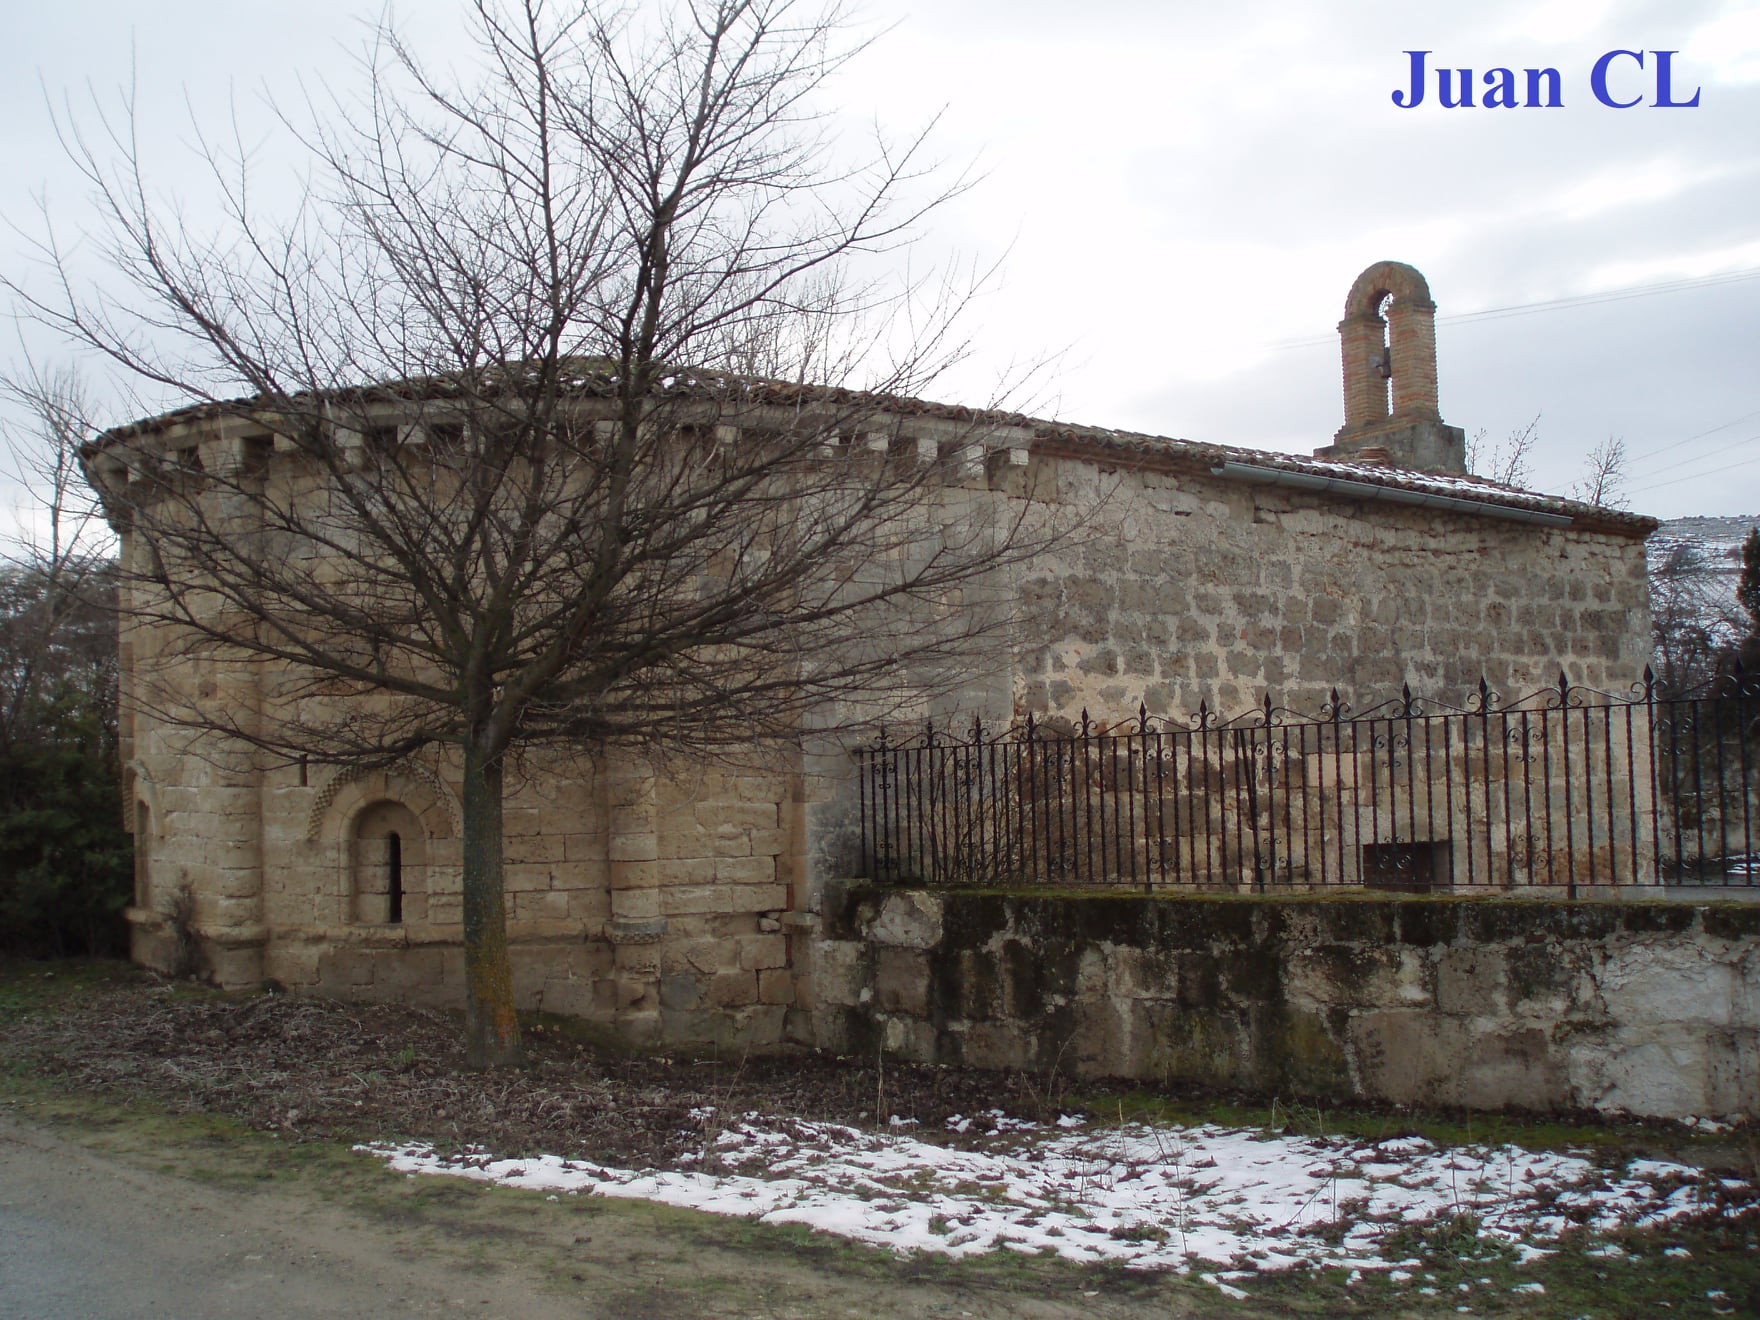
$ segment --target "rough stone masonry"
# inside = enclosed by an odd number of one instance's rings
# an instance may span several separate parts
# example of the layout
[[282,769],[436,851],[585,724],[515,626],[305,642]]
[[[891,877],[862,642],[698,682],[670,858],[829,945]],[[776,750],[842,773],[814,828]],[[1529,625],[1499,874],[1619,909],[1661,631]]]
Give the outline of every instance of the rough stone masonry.
[[831,915],[818,986],[824,1035],[852,1052],[885,1051],[918,1062],[1202,1084],[1302,1099],[1367,1100],[1431,1107],[1579,1109],[1667,1118],[1760,1116],[1760,905],[1355,898],[1285,899],[978,894],[851,890]]
[[[1464,476],[1459,431],[1440,421],[1428,287],[1411,267],[1382,262],[1355,282],[1342,324],[1347,424],[1314,459],[900,400],[874,400],[868,440],[895,460],[936,465],[943,517],[994,523],[1059,515],[1084,533],[995,587],[1017,630],[1009,656],[976,658],[964,692],[920,714],[1003,726],[1026,715],[1097,718],[1254,705],[1267,691],[1292,704],[1320,702],[1332,688],[1369,701],[1398,690],[1460,695],[1482,676],[1509,693],[1553,683],[1562,666],[1575,684],[1620,690],[1642,670],[1649,639],[1644,543],[1655,522]],[[620,753],[525,759],[507,781],[506,880],[518,1003],[583,1017],[632,1043],[764,1044],[821,1040],[829,962],[811,957],[828,882],[851,873],[854,805],[849,747],[872,730],[803,737],[802,746],[749,767],[659,767]],[[138,699],[142,675],[250,718],[282,700],[273,671],[179,648],[176,637],[135,623],[122,633],[123,749],[138,882],[129,916],[137,960],[169,966],[184,924],[217,982],[452,1005],[463,1001],[458,763],[439,750],[378,770],[266,764],[241,747],[216,747]],[[86,447],[87,468],[116,511],[123,558],[138,555],[123,510],[151,497],[163,458],[187,473],[224,474],[258,462],[270,493],[290,501],[328,498],[321,478],[244,405],[194,408],[116,430]],[[390,393],[372,429],[386,443],[419,445],[421,428]],[[739,442],[741,417],[725,416],[728,443]]]

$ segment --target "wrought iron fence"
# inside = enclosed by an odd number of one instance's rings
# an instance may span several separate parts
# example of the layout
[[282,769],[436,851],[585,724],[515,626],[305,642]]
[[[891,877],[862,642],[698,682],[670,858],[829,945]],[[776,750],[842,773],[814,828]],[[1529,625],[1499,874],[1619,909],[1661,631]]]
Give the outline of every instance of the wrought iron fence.
[[1760,765],[1760,687],[1738,672],[1711,692],[1667,695],[1649,671],[1624,697],[1559,683],[1507,702],[1485,683],[1461,706],[1402,695],[1358,713],[1335,693],[1317,713],[1301,713],[1272,703],[1227,720],[1202,705],[1190,721],[1139,713],[1121,724],[1061,727],[1035,720],[999,733],[975,723],[964,737],[933,729],[901,744],[882,739],[859,752],[862,860],[868,876],[880,882],[998,887],[1088,885],[1264,891],[1343,887],[1418,891],[1542,888],[1573,897],[1584,887],[1760,883],[1755,765]]

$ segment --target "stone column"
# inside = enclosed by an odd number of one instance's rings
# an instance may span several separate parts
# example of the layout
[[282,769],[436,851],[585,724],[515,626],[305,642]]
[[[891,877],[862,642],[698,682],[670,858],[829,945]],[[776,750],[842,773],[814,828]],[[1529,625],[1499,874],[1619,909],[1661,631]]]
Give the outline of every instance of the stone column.
[[[197,924],[214,981],[229,988],[260,983],[267,935],[263,902],[263,778],[258,754],[245,742],[216,745],[209,754],[211,778],[202,790],[202,883],[198,883]],[[261,513],[256,497],[266,476],[269,438],[240,435],[225,427],[201,442],[202,469],[210,481],[215,522],[245,556],[260,553]],[[232,656],[197,665],[197,688],[189,697],[198,710],[233,721],[245,732],[261,731],[260,661]],[[239,618],[230,623],[241,629],[249,624]]]
[[[163,918],[155,901],[155,883],[164,888],[165,878],[156,874],[152,837],[162,827],[149,785],[140,781],[148,773],[140,768],[145,747],[145,721],[141,718],[136,683],[136,665],[151,649],[147,630],[130,616],[132,589],[125,580],[118,585],[118,757],[123,768],[123,787],[130,797],[122,803],[126,827],[134,839],[134,895],[124,914],[130,930],[130,959],[143,965],[165,968],[169,957]],[[113,513],[110,520],[118,535],[118,557],[125,576],[138,567],[138,549],[127,516],[126,474],[117,462],[111,475],[120,517]]]
[[656,786],[654,775],[645,758],[631,758],[612,750],[607,755],[600,783],[604,784],[611,916],[606,936],[614,947],[615,1024],[620,1035],[630,1044],[649,1045],[660,1040],[660,945],[667,927],[659,906]]

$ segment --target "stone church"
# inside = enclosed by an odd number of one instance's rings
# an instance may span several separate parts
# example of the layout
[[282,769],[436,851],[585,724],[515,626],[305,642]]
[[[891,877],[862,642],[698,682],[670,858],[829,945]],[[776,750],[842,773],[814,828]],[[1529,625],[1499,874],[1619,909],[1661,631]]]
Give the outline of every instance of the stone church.
[[[1433,300],[1417,270],[1387,261],[1366,269],[1351,288],[1341,323],[1345,424],[1310,458],[1008,416],[984,424],[977,461],[963,432],[957,453],[936,451],[955,412],[921,404],[897,422],[925,454],[1007,498],[1095,507],[1103,524],[1077,548],[1043,557],[1023,578],[1037,616],[1056,622],[1016,647],[1010,672],[976,676],[972,699],[987,722],[1172,711],[1248,708],[1265,695],[1315,704],[1334,688],[1369,699],[1395,692],[1462,693],[1484,677],[1511,692],[1549,684],[1563,667],[1574,683],[1620,691],[1643,669],[1650,644],[1644,546],[1652,519],[1497,485],[1466,473],[1463,430],[1445,423],[1438,407]],[[519,1005],[586,1018],[636,1043],[819,1040],[815,931],[825,885],[849,878],[852,795],[849,749],[824,739],[761,771],[715,768],[670,777],[611,761],[508,780],[505,885]],[[463,1003],[459,801],[454,770],[443,756],[417,756],[391,770],[277,768],[192,751],[186,733],[127,703],[139,651],[122,655],[127,796],[137,855],[137,893],[129,914],[136,960],[167,966],[182,924],[220,985],[263,983],[348,998]],[[223,441],[196,412],[127,427],[130,444],[203,449]],[[114,432],[88,445],[87,464],[101,492],[131,480]],[[173,917],[180,893],[194,908]]]

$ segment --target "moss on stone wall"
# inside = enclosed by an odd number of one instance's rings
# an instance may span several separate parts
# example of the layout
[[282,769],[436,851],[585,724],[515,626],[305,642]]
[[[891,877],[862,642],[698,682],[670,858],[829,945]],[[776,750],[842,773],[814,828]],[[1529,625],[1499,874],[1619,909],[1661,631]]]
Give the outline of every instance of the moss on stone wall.
[[851,1007],[865,1039],[901,1042],[930,1061],[958,1061],[1245,1088],[1291,1096],[1519,1108],[1570,1106],[1662,1114],[1748,1112],[1760,1100],[1760,904],[1695,905],[1668,901],[1572,903],[1529,898],[1338,895],[1287,897],[1064,891],[909,894],[868,888],[852,891],[828,924],[868,940],[885,975],[877,993]]

